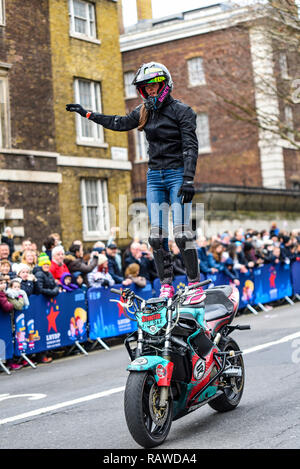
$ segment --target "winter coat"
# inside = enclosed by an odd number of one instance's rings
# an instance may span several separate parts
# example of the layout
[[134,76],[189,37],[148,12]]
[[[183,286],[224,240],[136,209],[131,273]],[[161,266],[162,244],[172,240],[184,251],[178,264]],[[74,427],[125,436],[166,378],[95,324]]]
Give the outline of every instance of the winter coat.
[[15,290],[11,288],[7,288],[6,293],[8,300],[9,301],[13,304],[15,309],[17,310],[21,310],[24,306],[29,306],[29,303],[27,295],[25,291],[21,289],[19,290]]
[[112,256],[107,255],[108,263],[108,271],[112,278],[114,279],[115,283],[123,283],[121,282],[125,279],[124,278],[123,274],[115,258]]
[[14,308],[13,304],[9,301],[8,300],[6,295],[4,291],[0,291],[0,310],[1,310],[6,313],[10,313],[13,312]]
[[100,271],[98,271],[98,267],[95,267],[93,271],[88,274],[88,282],[90,287],[112,286],[116,283],[114,280],[108,272]]
[[51,263],[50,269],[50,273],[53,275],[54,279],[60,281],[60,279],[63,273],[67,272],[70,273],[68,268],[64,262],[61,266],[56,263],[56,262],[52,260]]
[[33,294],[38,294],[37,282],[36,281],[26,280],[28,281],[21,280],[21,289],[25,291],[28,297],[29,296]]
[[65,257],[64,262],[68,269],[71,274],[78,271],[81,272],[84,280],[84,284],[88,282],[87,278],[87,274],[89,273],[97,266],[98,262],[98,258],[97,256],[93,256],[90,263],[88,264],[81,258],[77,258],[73,255],[68,253]]
[[45,272],[41,269],[35,273],[37,280],[37,287],[38,293],[42,294],[48,297],[53,297],[59,294],[59,286],[57,285],[51,272]]
[[[149,156],[149,168],[154,170],[167,169],[176,169],[184,166],[184,177],[194,178],[198,155],[198,142],[196,134],[196,114],[191,107],[170,96],[165,101],[164,105],[158,110],[149,111],[149,116],[144,129],[149,146],[148,152]],[[132,111],[132,112],[125,116],[115,116],[92,113],[89,119],[99,124],[108,129],[118,131],[127,131],[138,127],[140,115],[141,104]]]

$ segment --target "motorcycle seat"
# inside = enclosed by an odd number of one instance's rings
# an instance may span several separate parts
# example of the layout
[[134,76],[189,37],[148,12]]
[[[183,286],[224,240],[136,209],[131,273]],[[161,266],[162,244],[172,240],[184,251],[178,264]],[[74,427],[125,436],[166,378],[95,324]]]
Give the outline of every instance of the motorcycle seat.
[[230,315],[230,311],[222,304],[213,304],[209,305],[205,305],[205,320],[207,321],[211,321],[225,317]]

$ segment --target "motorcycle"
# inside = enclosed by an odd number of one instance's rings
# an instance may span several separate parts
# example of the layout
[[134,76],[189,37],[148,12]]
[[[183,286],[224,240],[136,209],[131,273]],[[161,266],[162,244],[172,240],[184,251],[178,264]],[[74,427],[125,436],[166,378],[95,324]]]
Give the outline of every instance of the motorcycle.
[[128,318],[137,322],[137,330],[126,337],[125,343],[131,362],[127,369],[129,374],[126,384],[124,400],[125,416],[128,428],[135,441],[145,449],[161,445],[169,433],[172,422],[207,404],[218,412],[226,412],[237,407],[243,394],[245,374],[242,352],[234,339],[229,335],[235,330],[251,329],[249,325],[231,325],[240,304],[238,288],[228,285],[207,288],[205,301],[195,305],[184,305],[187,296],[191,294],[190,290],[208,284],[212,280],[206,280],[190,287],[180,288],[172,298],[153,298],[146,300],[138,296],[128,288],[122,291],[112,288],[111,292],[121,295],[117,301],[124,309],[124,313]]

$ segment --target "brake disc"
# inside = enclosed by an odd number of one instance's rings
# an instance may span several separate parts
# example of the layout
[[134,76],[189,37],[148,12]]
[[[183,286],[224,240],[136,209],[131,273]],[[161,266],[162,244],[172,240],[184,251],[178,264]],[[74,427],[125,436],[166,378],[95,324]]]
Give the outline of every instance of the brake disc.
[[165,422],[167,418],[168,415],[169,403],[164,407],[160,407],[159,404],[160,397],[158,388],[156,384],[153,384],[150,391],[149,398],[149,405],[150,413],[152,420],[155,424],[155,425],[162,426]]

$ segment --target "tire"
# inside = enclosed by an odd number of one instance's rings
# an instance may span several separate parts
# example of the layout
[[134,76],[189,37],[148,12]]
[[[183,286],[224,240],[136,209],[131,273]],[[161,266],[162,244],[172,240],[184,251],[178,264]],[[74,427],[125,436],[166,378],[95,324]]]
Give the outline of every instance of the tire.
[[[157,402],[159,397],[159,388],[152,373],[148,372],[131,372],[128,377],[125,390],[124,402],[125,416],[128,428],[135,441],[144,448],[149,448],[157,446],[163,443],[167,436],[171,426],[173,414],[173,402],[170,397],[168,404],[164,412],[162,412],[161,417],[156,423],[153,419],[154,414],[153,405],[151,409],[151,402]],[[161,409],[155,408],[158,412]]]
[[[242,377],[233,377],[229,378],[222,377],[225,382],[226,386],[223,391],[223,394],[218,397],[210,402],[209,403],[210,407],[219,412],[224,412],[229,411],[235,409],[238,405],[241,399],[244,390],[245,374],[244,363],[242,355],[240,355],[235,357],[231,357],[228,359],[232,365],[241,367],[242,373]],[[219,347],[220,347],[221,351],[226,351],[231,350],[238,351],[240,350],[238,345],[233,339],[229,337],[222,340]]]

